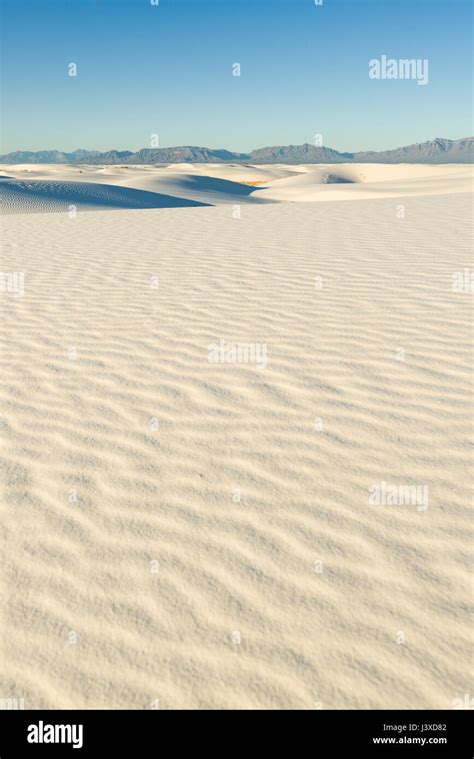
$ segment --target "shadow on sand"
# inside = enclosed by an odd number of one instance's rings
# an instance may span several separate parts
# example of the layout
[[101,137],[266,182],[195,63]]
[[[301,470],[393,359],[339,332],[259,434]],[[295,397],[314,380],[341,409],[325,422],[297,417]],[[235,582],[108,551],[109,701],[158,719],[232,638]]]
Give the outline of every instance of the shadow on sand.
[[169,195],[125,187],[95,183],[86,183],[69,181],[37,180],[24,180],[0,178],[0,188],[2,200],[2,214],[62,212],[68,211],[71,205],[80,210],[147,209],[161,208],[200,207],[210,206],[210,204]]

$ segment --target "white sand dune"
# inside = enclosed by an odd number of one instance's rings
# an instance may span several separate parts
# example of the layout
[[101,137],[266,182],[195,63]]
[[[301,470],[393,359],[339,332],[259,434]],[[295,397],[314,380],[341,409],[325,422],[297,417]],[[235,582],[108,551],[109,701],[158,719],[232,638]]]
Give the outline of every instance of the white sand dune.
[[[93,212],[9,215],[3,219],[2,272],[24,272],[24,295],[1,292],[4,526],[4,697],[24,697],[26,708],[151,708],[159,700],[160,708],[448,708],[471,689],[469,464],[472,294],[452,282],[469,267],[472,224],[470,197],[463,193],[403,198],[403,219],[397,201],[386,197],[358,202],[246,204],[237,219],[230,206]],[[263,344],[268,349],[268,363],[208,363],[209,345],[221,340]],[[428,488],[429,506],[371,504],[370,488],[381,483]],[[415,177],[393,176],[397,186],[428,186],[430,172]],[[271,182],[275,195],[291,197],[297,178]],[[364,184],[322,186],[322,192],[358,192]],[[304,200],[314,185],[313,168],[299,190]],[[439,176],[440,191],[446,194],[451,168]],[[157,171],[132,169],[139,182]]]
[[284,165],[278,166],[273,165],[257,166],[246,164],[184,164],[171,164],[165,168],[167,173],[181,172],[186,174],[193,173],[239,182],[265,182],[288,177],[301,173],[302,167],[289,167]]
[[471,166],[430,167],[418,166],[401,166],[361,165],[326,166],[294,176],[274,181],[260,192],[260,197],[281,202],[292,202],[366,199],[370,198],[459,193],[470,193],[473,188],[473,172]]
[[186,207],[206,204],[192,200],[174,197],[163,193],[149,192],[139,189],[99,183],[31,179],[23,180],[12,178],[0,178],[0,188],[3,214],[67,212],[72,208],[83,211],[92,210],[130,209]]
[[70,204],[79,203],[83,210],[121,208],[155,208],[202,204],[208,205],[353,200],[472,192],[473,171],[471,166],[446,165],[442,166],[412,165],[351,164],[289,167],[273,166],[249,166],[233,164],[181,164],[165,166],[83,166],[25,164],[16,166],[4,166],[1,187],[4,196],[3,203],[6,213],[62,211]]
[[166,192],[176,196],[214,204],[230,203],[265,202],[275,202],[272,200],[261,197],[255,187],[239,182],[212,176],[197,174],[186,174],[182,172],[167,172],[166,175],[149,174],[142,177],[122,178],[118,180],[122,186],[139,187],[143,190],[154,192]]

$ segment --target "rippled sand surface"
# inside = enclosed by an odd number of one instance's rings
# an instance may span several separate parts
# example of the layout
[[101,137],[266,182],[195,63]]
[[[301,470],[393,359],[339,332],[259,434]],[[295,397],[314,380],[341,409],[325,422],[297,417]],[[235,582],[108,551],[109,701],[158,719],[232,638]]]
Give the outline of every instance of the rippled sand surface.
[[[1,292],[2,384],[5,576],[3,658],[6,663],[3,695],[25,699],[26,708],[231,708],[447,708],[469,691],[469,456],[472,293],[467,286],[471,223],[469,195],[455,194],[323,203],[278,203],[232,206],[66,213],[13,215],[3,219],[2,271],[23,273],[23,292]],[[209,346],[221,342],[265,346],[266,364],[209,361]],[[387,503],[384,488],[419,488],[412,503]]]

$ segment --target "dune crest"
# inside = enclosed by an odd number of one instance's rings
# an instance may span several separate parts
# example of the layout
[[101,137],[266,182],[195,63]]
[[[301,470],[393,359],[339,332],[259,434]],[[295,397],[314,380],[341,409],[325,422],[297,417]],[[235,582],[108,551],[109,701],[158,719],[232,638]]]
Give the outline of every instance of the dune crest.
[[461,165],[414,165],[340,164],[287,166],[283,165],[255,166],[239,164],[175,164],[167,166],[87,166],[22,164],[18,165],[4,165],[0,185],[5,213],[34,213],[66,210],[69,204],[79,205],[83,210],[123,208],[161,208],[200,205],[300,202],[373,199],[391,197],[434,195],[472,192],[473,167]]

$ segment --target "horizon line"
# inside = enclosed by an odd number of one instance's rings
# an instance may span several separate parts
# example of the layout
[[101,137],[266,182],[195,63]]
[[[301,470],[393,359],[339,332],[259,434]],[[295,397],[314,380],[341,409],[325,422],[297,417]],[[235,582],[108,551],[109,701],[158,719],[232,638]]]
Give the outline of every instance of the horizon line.
[[474,135],[464,135],[456,138],[435,136],[419,142],[414,142],[390,148],[384,148],[380,150],[367,149],[353,150],[342,150],[335,148],[323,143],[317,144],[309,142],[297,143],[275,144],[267,144],[260,147],[254,148],[250,151],[235,150],[224,147],[209,147],[205,145],[185,144],[164,146],[146,147],[140,147],[135,150],[131,150],[128,148],[109,148],[102,150],[95,148],[86,148],[78,147],[71,150],[56,148],[42,148],[38,149],[20,148],[3,153],[0,153],[3,156],[7,156],[13,153],[20,153],[25,152],[30,153],[55,152],[67,154],[71,154],[82,151],[87,152],[105,153],[112,152],[130,152],[131,154],[139,152],[143,150],[169,150],[183,148],[194,148],[215,151],[223,151],[245,155],[249,155],[253,152],[267,148],[282,147],[301,147],[307,145],[316,148],[324,148],[335,151],[342,154],[349,154],[373,152],[378,153],[399,149],[416,145],[420,145],[438,140],[444,140],[452,142],[456,142],[462,140],[473,139]]

